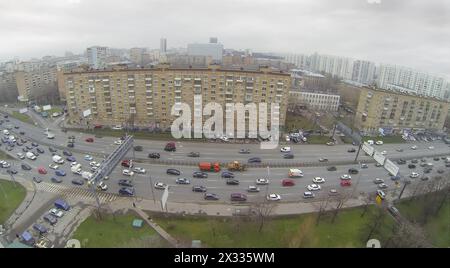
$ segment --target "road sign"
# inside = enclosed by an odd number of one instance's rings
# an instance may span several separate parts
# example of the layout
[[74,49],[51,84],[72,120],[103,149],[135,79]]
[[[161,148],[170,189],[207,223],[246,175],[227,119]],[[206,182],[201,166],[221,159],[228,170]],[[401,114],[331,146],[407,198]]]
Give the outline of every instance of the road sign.
[[162,196],[161,200],[162,204],[162,208],[165,209],[166,207],[166,205],[168,198],[169,193],[168,190],[169,187],[167,185]]
[[370,157],[371,156],[374,154],[374,148],[371,146],[366,142],[365,141],[362,147],[363,151],[367,153]]
[[392,162],[391,160],[387,159],[386,160],[384,164],[384,167],[391,175],[396,176],[397,176],[399,171],[399,167]]
[[379,152],[378,151],[374,151],[373,157],[376,162],[382,165],[384,165],[384,164],[386,157]]

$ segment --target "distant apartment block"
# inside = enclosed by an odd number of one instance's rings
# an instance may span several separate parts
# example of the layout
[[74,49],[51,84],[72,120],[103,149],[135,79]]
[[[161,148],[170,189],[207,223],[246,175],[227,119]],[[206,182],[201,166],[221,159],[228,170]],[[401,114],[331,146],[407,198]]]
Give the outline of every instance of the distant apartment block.
[[88,63],[91,68],[98,69],[104,68],[106,67],[107,59],[109,55],[109,49],[106,47],[96,46],[91,47],[87,48],[87,51]]
[[187,49],[187,54],[190,56],[204,56],[208,57],[209,56],[215,61],[217,61],[222,62],[223,58],[223,45],[219,43],[196,43],[192,44],[188,44]]
[[57,77],[57,72],[56,65],[52,67],[43,67],[38,70],[32,72],[28,72],[20,71],[15,72],[15,76],[19,97],[19,101],[28,101],[32,99],[33,95],[38,94],[46,90],[56,89]]
[[289,102],[294,102],[306,105],[310,109],[315,110],[336,112],[338,110],[340,102],[340,95],[325,92],[309,91],[295,90],[291,90],[289,93],[290,99],[289,97]]

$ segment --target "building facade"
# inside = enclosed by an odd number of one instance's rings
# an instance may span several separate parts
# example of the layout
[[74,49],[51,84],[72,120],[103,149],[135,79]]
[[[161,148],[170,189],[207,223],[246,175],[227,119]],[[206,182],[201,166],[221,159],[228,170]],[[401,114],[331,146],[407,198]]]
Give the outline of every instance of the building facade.
[[428,98],[421,96],[365,87],[361,89],[359,101],[355,117],[355,124],[359,129],[369,133],[378,133],[380,128],[386,133],[399,133],[405,130],[424,130],[426,129],[439,131],[443,129],[445,120],[447,116],[449,108],[449,103],[435,98]]
[[375,63],[368,61],[358,60],[353,61],[352,76],[351,82],[352,81],[363,84],[364,85],[371,85],[374,83],[375,77],[376,68]]
[[15,78],[17,86],[18,93],[18,97],[19,101],[27,101],[32,100],[34,96],[42,94],[46,91],[51,90],[49,91],[57,90],[57,78],[58,78],[56,66],[48,67],[42,67],[38,70],[30,72],[19,71],[15,72]]
[[192,44],[188,44],[187,49],[187,54],[190,56],[203,56],[210,57],[215,61],[217,61],[222,62],[223,58],[223,45],[219,43],[206,43],[204,44],[200,43],[196,43]]
[[105,68],[109,54],[109,51],[107,47],[94,46],[92,47],[87,48],[87,51],[88,63],[91,68],[98,69]]
[[[270,112],[270,103],[280,103],[279,125],[284,126],[288,96],[291,81],[289,73],[276,72],[266,67],[262,67],[257,70],[237,70],[223,69],[218,65],[211,65],[205,68],[173,68],[168,64],[161,64],[153,68],[141,69],[91,70],[80,72],[70,72],[64,74],[69,121],[80,123],[84,120],[93,124],[114,125],[123,125],[131,123],[135,126],[169,128],[176,117],[171,115],[171,108],[179,109],[181,103],[186,103],[191,107],[192,113],[201,113],[201,107],[194,106],[194,95],[201,96],[203,108],[207,103],[215,102],[223,106],[225,116],[225,108],[227,103],[257,103],[266,102]],[[83,119],[83,112],[90,110],[91,114],[88,119]],[[270,123],[270,113],[267,119]]]
[[309,108],[315,110],[336,112],[338,110],[340,102],[340,95],[323,92],[293,90],[289,92],[290,97],[289,102],[294,102],[305,105]]

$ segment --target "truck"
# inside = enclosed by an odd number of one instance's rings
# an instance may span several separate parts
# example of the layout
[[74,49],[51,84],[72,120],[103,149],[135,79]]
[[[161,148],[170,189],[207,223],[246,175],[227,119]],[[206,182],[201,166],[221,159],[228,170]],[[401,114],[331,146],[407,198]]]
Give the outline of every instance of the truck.
[[27,156],[25,157],[31,160],[36,160],[36,156],[31,152],[27,152],[25,156]]
[[290,178],[299,177],[303,177],[303,172],[299,169],[289,169],[288,175]]
[[200,170],[203,171],[219,172],[220,170],[220,164],[217,162],[213,163],[207,162],[200,162],[198,165]]
[[77,164],[71,167],[71,171],[75,174],[81,175],[82,170],[81,169],[81,164]]
[[87,171],[83,171],[81,174],[83,179],[84,178],[86,180],[91,180],[93,175],[92,173]]
[[172,151],[172,152],[176,151],[176,147],[175,142],[168,142],[165,147],[164,150],[167,151]]
[[57,163],[58,164],[62,164],[64,163],[64,159],[60,156],[58,155],[54,155],[52,158],[53,162]]
[[234,161],[227,164],[227,169],[230,171],[245,171],[246,169],[246,165],[244,164],[242,164],[238,161]]

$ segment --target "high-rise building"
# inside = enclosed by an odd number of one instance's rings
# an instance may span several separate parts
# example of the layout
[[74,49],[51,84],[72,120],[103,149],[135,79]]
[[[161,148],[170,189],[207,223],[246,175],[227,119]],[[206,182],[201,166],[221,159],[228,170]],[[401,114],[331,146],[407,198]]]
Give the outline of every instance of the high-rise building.
[[91,68],[98,69],[105,68],[106,66],[106,60],[109,55],[109,51],[107,47],[94,46],[92,47],[87,48],[87,51],[88,63]]
[[188,44],[187,51],[188,55],[191,56],[209,56],[215,61],[222,62],[223,58],[223,45],[219,43],[195,43],[193,44]]
[[375,77],[375,72],[376,70],[375,63],[369,61],[359,60],[355,60],[353,63],[353,71],[351,80],[355,82],[360,83],[366,85],[372,85],[374,81]]
[[444,98],[446,83],[445,79],[443,77],[423,72],[406,67],[395,65],[391,65],[381,64],[380,67],[379,76],[377,82],[378,87],[383,89],[401,91],[413,93],[420,95],[429,96],[440,98]]
[[167,51],[167,42],[166,38],[161,38],[160,41],[160,52],[162,53],[166,53]]
[[142,65],[143,63],[143,56],[146,50],[143,48],[131,48],[130,51],[130,58],[131,62],[136,63],[134,64]]

